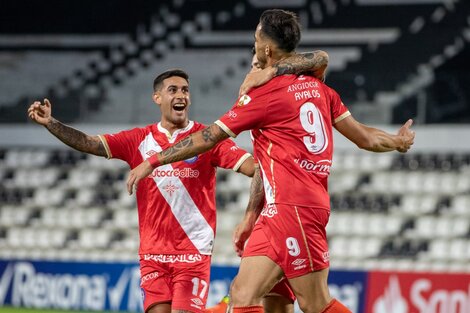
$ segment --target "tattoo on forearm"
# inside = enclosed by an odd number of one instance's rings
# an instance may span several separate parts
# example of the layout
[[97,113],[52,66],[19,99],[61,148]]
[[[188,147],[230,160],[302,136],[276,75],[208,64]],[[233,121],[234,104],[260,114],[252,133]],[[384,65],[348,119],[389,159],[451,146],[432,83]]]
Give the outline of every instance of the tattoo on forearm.
[[255,211],[256,213],[260,213],[264,203],[264,194],[263,183],[260,174],[260,170],[256,169],[252,179],[250,190],[250,197],[247,209],[247,211]]
[[106,151],[104,146],[101,140],[91,140],[89,136],[82,132],[73,128],[63,124],[57,120],[53,119],[50,123],[46,125],[47,130],[61,141],[72,148],[82,152],[94,154],[100,156],[107,156]]
[[181,154],[184,156],[188,154],[188,152],[184,153],[185,152],[184,150],[194,145],[193,140],[193,135],[189,135],[191,136],[186,137],[174,145],[167,149],[161,152],[161,156],[165,158],[164,159],[162,163],[166,164],[178,161],[180,160]]
[[210,150],[214,145],[229,137],[226,133],[220,130],[219,126],[214,124],[198,132],[190,135],[174,145],[160,153],[160,160],[162,164],[166,164],[184,160],[197,154]]
[[273,65],[276,69],[275,76],[287,74],[299,74],[307,72],[311,72],[325,67],[328,65],[328,56],[325,52],[319,51],[314,51],[301,54],[296,54]]
[[224,139],[228,138],[228,135],[224,132],[220,131],[220,130],[219,126],[212,124],[214,125],[209,126],[202,130],[202,134],[204,142],[209,142],[216,143]]

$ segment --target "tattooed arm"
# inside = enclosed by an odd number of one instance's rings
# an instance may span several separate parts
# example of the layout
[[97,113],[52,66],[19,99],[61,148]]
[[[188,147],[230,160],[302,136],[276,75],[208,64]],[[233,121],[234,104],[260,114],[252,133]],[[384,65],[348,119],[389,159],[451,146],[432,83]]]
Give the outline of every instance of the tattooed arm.
[[28,115],[30,119],[39,124],[45,126],[47,130],[65,144],[79,151],[100,156],[106,157],[107,155],[106,151],[102,142],[98,136],[90,136],[82,132],[64,124],[52,117],[51,112],[51,104],[46,98],[43,105],[39,100],[35,102],[28,108]]
[[325,77],[323,76],[329,61],[329,57],[327,53],[321,50],[316,50],[318,51],[296,54],[288,58],[279,61],[273,65],[274,71],[274,77],[281,75],[288,74],[293,74],[312,73],[316,77],[320,79]]
[[265,198],[262,179],[261,176],[259,166],[256,166],[254,175],[251,183],[250,192],[250,196],[243,221],[237,225],[233,233],[232,241],[234,249],[238,256],[242,255],[244,249],[245,243],[251,234],[257,219],[260,214],[263,207]]
[[132,194],[134,188],[142,178],[146,177],[158,166],[179,161],[184,160],[210,150],[214,146],[219,142],[226,139],[230,136],[225,132],[216,124],[213,124],[201,130],[186,137],[174,145],[163,151],[152,156],[130,171],[127,182],[127,186],[129,194]]
[[306,74],[311,75],[323,81],[325,80],[325,73],[329,61],[329,57],[327,53],[321,50],[299,54],[295,54],[285,59],[279,61],[273,65],[262,70],[254,71],[252,70],[246,77],[239,91],[239,95],[247,94],[250,89],[264,84],[276,76],[287,74]]

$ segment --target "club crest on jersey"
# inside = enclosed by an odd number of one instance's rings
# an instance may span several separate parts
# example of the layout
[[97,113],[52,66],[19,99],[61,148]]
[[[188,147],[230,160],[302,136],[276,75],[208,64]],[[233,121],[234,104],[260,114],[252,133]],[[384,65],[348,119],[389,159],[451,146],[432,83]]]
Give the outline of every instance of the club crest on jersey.
[[194,156],[194,157],[184,160],[184,162],[188,164],[192,164],[196,162],[198,160],[198,156]]
[[251,100],[251,99],[252,98],[247,95],[243,95],[239,100],[237,106],[239,107],[247,105]]

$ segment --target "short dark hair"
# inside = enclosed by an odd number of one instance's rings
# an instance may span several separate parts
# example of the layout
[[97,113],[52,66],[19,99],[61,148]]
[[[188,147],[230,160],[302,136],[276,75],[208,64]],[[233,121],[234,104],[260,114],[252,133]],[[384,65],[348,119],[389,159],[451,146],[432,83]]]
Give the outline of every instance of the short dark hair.
[[153,83],[153,90],[156,91],[160,88],[164,80],[171,77],[177,76],[183,78],[189,83],[189,76],[186,72],[181,69],[169,69],[156,77]]
[[297,15],[294,13],[289,11],[278,9],[271,9],[269,10],[265,10],[260,17],[261,31],[263,33],[275,42],[282,51],[287,52],[292,52],[297,46],[300,40],[301,34],[299,21]]

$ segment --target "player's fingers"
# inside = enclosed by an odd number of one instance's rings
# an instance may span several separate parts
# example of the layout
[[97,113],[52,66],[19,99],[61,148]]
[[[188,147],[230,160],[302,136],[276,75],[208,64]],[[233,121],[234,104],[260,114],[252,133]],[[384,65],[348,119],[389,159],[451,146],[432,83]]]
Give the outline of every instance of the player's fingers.
[[411,120],[410,118],[404,125],[404,127],[409,128],[412,126],[413,122],[412,118]]
[[132,196],[133,187],[135,178],[133,172],[130,172],[129,176],[127,180],[127,190],[130,196],[131,194]]
[[44,100],[44,104],[48,107],[52,106],[51,105],[48,99],[46,97]]

